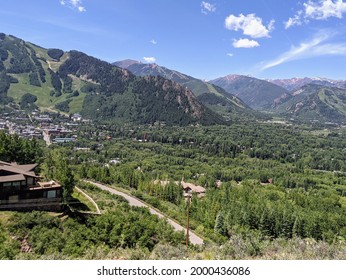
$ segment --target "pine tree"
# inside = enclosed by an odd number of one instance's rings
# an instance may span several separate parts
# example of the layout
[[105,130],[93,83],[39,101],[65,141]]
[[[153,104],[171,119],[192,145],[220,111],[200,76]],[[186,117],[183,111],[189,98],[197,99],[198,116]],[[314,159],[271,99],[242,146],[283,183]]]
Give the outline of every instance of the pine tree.
[[66,159],[61,156],[56,159],[56,172],[55,177],[63,187],[63,199],[64,203],[68,203],[68,202],[72,195],[73,189],[75,185],[75,180],[71,168],[67,162]]
[[222,212],[220,211],[217,216],[216,219],[214,228],[214,232],[217,233],[222,234],[220,235],[225,235],[224,220],[224,216]]

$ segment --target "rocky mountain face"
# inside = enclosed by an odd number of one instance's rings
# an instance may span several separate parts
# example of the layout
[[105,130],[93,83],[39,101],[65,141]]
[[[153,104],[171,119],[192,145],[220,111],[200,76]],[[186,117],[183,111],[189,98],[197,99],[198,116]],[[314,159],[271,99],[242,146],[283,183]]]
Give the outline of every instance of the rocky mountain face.
[[222,115],[225,119],[232,120],[242,118],[253,118],[254,112],[244,103],[240,99],[217,86],[174,70],[155,64],[147,64],[128,59],[126,60],[115,62],[114,65],[124,68],[137,76],[159,76],[179,83],[180,85],[189,89],[193,92],[199,101],[213,111]]
[[[119,61],[112,64],[115,65],[119,67],[124,68],[128,70],[137,76],[160,76],[170,80],[172,80],[179,83],[184,83],[194,78],[190,76],[181,73],[177,71],[173,70],[167,68],[154,63],[143,63],[129,59],[121,61]],[[198,93],[195,94],[198,95]]]

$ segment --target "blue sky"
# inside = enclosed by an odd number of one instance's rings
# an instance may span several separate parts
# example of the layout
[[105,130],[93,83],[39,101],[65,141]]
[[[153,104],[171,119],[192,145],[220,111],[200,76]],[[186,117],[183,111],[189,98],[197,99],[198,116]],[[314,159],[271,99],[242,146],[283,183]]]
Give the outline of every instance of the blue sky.
[[66,51],[74,49],[110,62],[129,58],[146,62],[153,62],[201,79],[211,79],[231,74],[243,74],[261,78],[324,77],[335,79],[346,79],[346,1],[338,0],[241,0],[209,0],[205,1],[191,0],[34,0],[28,1],[12,0],[2,2],[0,13],[0,32],[13,35],[47,48],[60,48]]

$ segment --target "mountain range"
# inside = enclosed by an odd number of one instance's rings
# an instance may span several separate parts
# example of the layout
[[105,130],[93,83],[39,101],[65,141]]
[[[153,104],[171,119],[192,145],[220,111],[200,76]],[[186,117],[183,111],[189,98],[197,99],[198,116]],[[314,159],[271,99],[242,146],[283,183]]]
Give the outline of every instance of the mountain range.
[[271,108],[275,100],[289,94],[289,91],[283,88],[282,87],[266,81],[247,76],[239,75],[230,75],[223,77],[212,80],[209,82],[220,87],[244,101],[247,105],[256,110],[266,110]]
[[275,107],[275,111],[291,118],[299,118],[300,120],[319,121],[337,123],[346,122],[346,89],[331,87],[327,87],[315,84],[307,84],[292,93],[287,99],[283,99],[278,102]]
[[40,108],[41,110],[60,111],[68,113],[80,112],[84,117],[92,119],[140,123],[148,123],[163,122],[170,125],[204,124],[204,125],[225,123],[222,117],[204,106],[189,89],[173,81],[157,76],[137,77],[130,72],[80,52],[76,51],[65,52],[58,49],[46,49],[12,36],[0,33],[0,102],[5,106],[11,105],[25,109]]
[[38,109],[67,113],[81,113],[83,117],[97,120],[117,122],[146,123],[164,122],[169,125],[177,125],[200,124],[205,125],[226,123],[227,121],[252,120],[265,117],[261,111],[292,118],[298,118],[309,121],[318,120],[325,122],[345,122],[346,110],[346,81],[317,78],[303,78],[263,80],[241,75],[230,75],[207,82],[168,68],[155,64],[147,64],[128,59],[111,64],[78,51],[65,52],[59,49],[47,49],[0,32],[0,109],[5,107],[20,108],[26,110]]
[[344,123],[346,120],[346,81],[342,80],[335,80],[320,78],[300,78],[269,80],[262,80],[251,77],[238,75],[230,75],[210,81],[210,82],[219,86],[243,100],[247,105],[256,110],[269,112],[289,118],[294,118],[303,121],[313,121],[337,123]]
[[174,70],[172,70],[154,63],[149,64],[129,59],[115,62],[112,64],[130,71],[135,75],[140,77],[147,76],[158,76],[177,82],[182,86],[190,89],[201,103],[213,111],[223,116],[225,119],[230,120],[238,119],[241,117],[251,117],[254,113],[243,101],[226,91],[222,88],[202,80],[190,76]]
[[289,91],[294,91],[308,84],[314,84],[323,86],[328,87],[334,87],[339,88],[346,89],[346,81],[344,80],[335,80],[324,78],[310,78],[306,77],[304,78],[300,78],[282,79],[278,79],[266,80],[279,86],[284,88]]

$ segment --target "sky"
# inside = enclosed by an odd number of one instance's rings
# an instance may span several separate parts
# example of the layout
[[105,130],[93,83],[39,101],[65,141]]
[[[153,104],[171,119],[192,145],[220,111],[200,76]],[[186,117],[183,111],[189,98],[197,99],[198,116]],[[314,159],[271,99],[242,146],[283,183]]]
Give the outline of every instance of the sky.
[[132,59],[148,63],[155,63],[197,78],[208,80],[232,74],[239,74],[268,79],[300,77],[320,77],[346,80],[346,1],[340,0],[218,0],[201,1],[197,0],[27,0],[2,1],[0,12],[0,32],[12,35],[46,48],[59,48],[65,51],[78,50],[106,61],[113,62],[125,59]]

